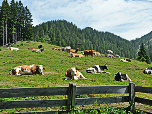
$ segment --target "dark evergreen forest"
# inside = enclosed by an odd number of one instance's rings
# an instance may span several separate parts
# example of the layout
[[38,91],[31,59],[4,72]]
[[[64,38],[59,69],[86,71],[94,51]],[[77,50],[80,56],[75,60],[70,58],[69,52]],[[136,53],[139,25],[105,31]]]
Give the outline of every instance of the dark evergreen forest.
[[74,49],[75,48],[80,48],[80,50],[95,50],[103,54],[107,52],[107,50],[112,50],[115,54],[119,54],[122,57],[132,58],[136,59],[139,48],[142,43],[144,43],[147,51],[147,54],[150,55],[151,61],[152,59],[152,42],[151,44],[152,36],[152,32],[140,38],[130,41],[127,40],[122,38],[121,37],[109,32],[106,32],[98,31],[90,27],[87,27],[83,29],[78,28],[76,25],[71,22],[69,22],[65,20],[54,20],[46,22],[44,22],[38,25],[34,26],[32,24],[33,21],[31,12],[30,11],[27,6],[25,8],[20,0],[19,2],[13,0],[9,3],[5,0],[1,4],[0,9],[0,45],[3,46],[8,45],[12,43],[16,43],[18,41],[27,41],[31,40],[32,41],[47,42],[51,44],[60,46],[64,47],[66,46],[70,46]]

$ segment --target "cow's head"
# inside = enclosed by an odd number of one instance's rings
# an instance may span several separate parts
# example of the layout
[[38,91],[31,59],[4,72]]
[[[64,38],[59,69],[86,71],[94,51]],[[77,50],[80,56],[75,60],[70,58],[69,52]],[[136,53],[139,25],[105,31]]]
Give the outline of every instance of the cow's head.
[[44,70],[46,69],[42,67],[44,66],[43,65],[39,65],[38,72],[39,70],[39,73],[43,75],[43,68]]
[[73,67],[70,69],[71,75],[72,76],[76,75],[76,69],[77,68]]
[[102,67],[104,71],[104,69],[108,70],[108,68],[106,64],[102,66],[100,66],[99,66],[101,70],[101,67]]
[[118,72],[115,77],[115,81],[120,81],[121,79],[121,72]]

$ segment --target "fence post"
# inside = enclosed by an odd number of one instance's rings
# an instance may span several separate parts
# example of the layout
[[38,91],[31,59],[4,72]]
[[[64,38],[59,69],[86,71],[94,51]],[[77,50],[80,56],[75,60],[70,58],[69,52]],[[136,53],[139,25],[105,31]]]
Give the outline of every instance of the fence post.
[[71,106],[72,93],[72,91],[71,93],[73,83],[71,81],[69,84],[68,95],[67,108],[67,112],[70,110]]
[[130,82],[129,85],[129,103],[130,103],[132,107],[131,108],[131,109],[134,113],[135,107],[135,84],[132,82]]
[[76,89],[76,84],[73,84],[72,87],[72,100],[71,107],[73,110],[75,105],[75,101]]
[[67,107],[67,112],[71,110],[70,109],[74,108],[75,104],[75,100],[76,88],[76,84],[73,84],[71,81],[69,84],[68,96]]

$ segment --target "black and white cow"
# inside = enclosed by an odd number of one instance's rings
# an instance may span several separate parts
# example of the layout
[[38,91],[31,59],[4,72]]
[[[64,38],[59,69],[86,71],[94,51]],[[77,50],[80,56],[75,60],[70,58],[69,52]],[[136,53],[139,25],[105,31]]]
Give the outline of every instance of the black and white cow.
[[101,65],[96,65],[92,67],[91,67],[86,70],[87,73],[91,73],[96,74],[101,72],[105,73],[109,73],[107,72],[105,72],[104,69],[108,70],[108,67],[106,65],[100,66]]
[[115,77],[115,81],[122,81],[120,82],[125,81],[127,81],[125,80],[131,81],[131,80],[127,74],[121,74],[121,72],[118,72]]
[[143,71],[143,73],[148,74],[152,74],[152,67],[148,68],[144,68],[146,69]]
[[44,49],[44,45],[39,45],[38,48],[40,49]]

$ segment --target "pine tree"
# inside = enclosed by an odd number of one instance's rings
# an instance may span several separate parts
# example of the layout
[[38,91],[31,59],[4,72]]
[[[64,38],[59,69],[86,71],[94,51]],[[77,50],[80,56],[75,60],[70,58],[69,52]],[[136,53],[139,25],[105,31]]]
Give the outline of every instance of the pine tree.
[[139,50],[137,60],[139,61],[143,61],[141,62],[145,61],[148,65],[149,64],[151,63],[150,58],[146,53],[146,50],[143,43],[142,43],[140,47],[140,52]]

